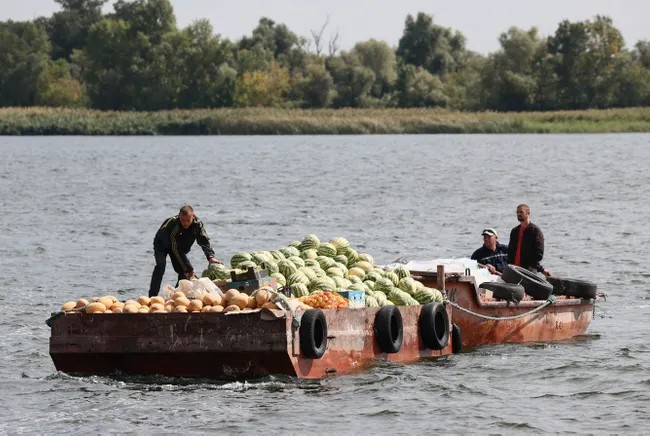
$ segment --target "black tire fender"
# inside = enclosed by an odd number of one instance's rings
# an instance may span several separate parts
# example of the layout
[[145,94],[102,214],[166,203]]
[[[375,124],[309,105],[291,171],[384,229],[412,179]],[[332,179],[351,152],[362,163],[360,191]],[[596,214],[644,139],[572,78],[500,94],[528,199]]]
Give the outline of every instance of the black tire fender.
[[403,323],[401,313],[396,306],[385,306],[380,308],[375,317],[374,326],[374,331],[377,342],[381,351],[387,353],[395,353],[400,350],[403,342]]
[[463,348],[462,339],[462,333],[461,329],[457,324],[453,323],[452,326],[452,353],[456,354],[461,352]]
[[519,284],[510,283],[492,282],[485,282],[480,285],[481,288],[486,289],[492,291],[494,298],[498,299],[512,302],[517,303],[523,299],[525,291],[523,286]]
[[538,300],[545,300],[550,296],[553,291],[553,287],[541,273],[536,273],[516,265],[507,265],[502,272],[502,279],[508,283],[519,283],[524,287],[525,293]]
[[427,348],[434,350],[440,350],[446,347],[449,341],[450,332],[449,323],[449,318],[446,310],[443,304],[437,303],[428,303],[422,306],[419,318],[419,332],[421,340]]
[[300,322],[299,332],[300,346],[301,353],[309,358],[318,359],[323,356],[327,348],[327,322],[323,311],[319,309],[311,309],[304,312]]
[[553,294],[558,295],[562,295],[584,299],[595,299],[597,294],[597,284],[588,281],[552,276],[546,278],[553,287]]

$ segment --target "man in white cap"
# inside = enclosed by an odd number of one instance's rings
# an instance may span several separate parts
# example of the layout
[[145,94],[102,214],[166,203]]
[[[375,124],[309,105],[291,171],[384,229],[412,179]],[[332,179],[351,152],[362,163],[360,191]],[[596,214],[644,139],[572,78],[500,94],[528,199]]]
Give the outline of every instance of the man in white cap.
[[490,273],[495,274],[502,272],[502,271],[508,263],[508,248],[506,245],[498,243],[498,233],[492,228],[487,228],[482,231],[483,241],[483,246],[478,249],[472,254],[471,259],[476,260],[478,263],[486,266]]

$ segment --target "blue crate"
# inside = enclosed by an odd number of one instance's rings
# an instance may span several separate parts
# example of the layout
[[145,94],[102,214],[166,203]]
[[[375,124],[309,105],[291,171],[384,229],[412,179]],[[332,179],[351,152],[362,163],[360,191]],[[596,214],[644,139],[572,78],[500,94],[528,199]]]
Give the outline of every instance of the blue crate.
[[347,290],[343,291],[338,291],[339,294],[350,301],[350,307],[365,307],[365,298],[366,296],[364,291],[356,290]]

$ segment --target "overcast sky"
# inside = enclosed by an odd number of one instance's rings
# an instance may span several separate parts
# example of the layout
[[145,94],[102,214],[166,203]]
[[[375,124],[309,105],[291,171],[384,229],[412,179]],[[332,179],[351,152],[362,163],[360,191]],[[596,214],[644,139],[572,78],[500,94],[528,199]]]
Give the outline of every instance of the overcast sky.
[[[467,48],[484,54],[498,50],[498,36],[512,26],[527,29],[535,25],[543,36],[553,34],[561,20],[580,21],[590,19],[599,14],[611,17],[615,26],[622,32],[627,47],[631,48],[638,40],[650,40],[650,0],[543,0],[539,1],[517,0],[352,0],[171,0],[179,27],[185,27],[195,19],[208,18],[217,34],[232,40],[238,40],[244,35],[250,35],[260,17],[269,17],[277,23],[286,24],[290,30],[301,36],[309,37],[310,31],[320,29],[329,15],[330,23],[324,34],[326,40],[338,31],[341,49],[349,49],[357,42],[365,41],[372,38],[385,41],[392,46],[397,46],[404,29],[404,21],[408,14],[415,15],[421,11],[433,16],[436,24],[459,31],[467,38]],[[0,0],[0,20],[31,20],[40,16],[49,16],[60,8],[54,0]],[[109,0],[106,11],[112,11],[113,0]]]

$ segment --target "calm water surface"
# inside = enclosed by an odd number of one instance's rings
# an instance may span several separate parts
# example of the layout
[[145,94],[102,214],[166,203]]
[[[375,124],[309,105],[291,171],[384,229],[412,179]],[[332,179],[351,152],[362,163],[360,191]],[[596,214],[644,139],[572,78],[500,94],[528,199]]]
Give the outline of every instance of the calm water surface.
[[[274,433],[393,434],[474,433],[650,433],[650,347],[648,341],[650,306],[650,233],[647,222],[650,211],[650,134],[629,135],[360,136],[303,137],[17,138],[0,136],[0,260],[0,433],[9,433]],[[123,299],[146,294],[153,263],[152,238],[160,223],[184,202],[192,203],[206,226],[218,255],[227,260],[235,251],[279,248],[312,232],[324,239],[342,235],[383,264],[402,256],[417,260],[467,256],[482,243],[480,233],[485,225],[498,229],[504,242],[515,223],[515,205],[524,202],[532,207],[532,219],[546,234],[545,266],[557,274],[594,281],[610,297],[598,306],[587,336],[560,343],[492,346],[440,359],[405,366],[381,363],[367,372],[307,383],[277,376],[242,383],[210,380],[122,377],[74,377],[57,373],[48,354],[49,329],[43,321],[67,299],[112,293]],[[190,255],[198,269],[206,265],[201,251],[196,246]],[[164,282],[175,281],[170,264]]]

